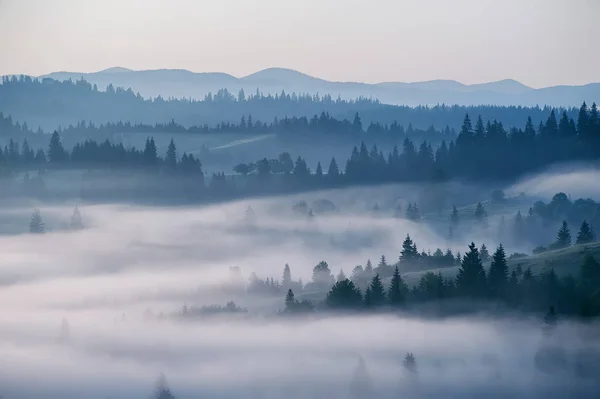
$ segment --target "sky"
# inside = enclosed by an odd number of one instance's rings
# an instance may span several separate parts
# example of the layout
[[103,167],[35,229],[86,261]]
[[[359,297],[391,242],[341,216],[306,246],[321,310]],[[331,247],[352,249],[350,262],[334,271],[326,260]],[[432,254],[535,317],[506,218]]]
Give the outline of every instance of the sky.
[[115,66],[139,69],[177,68],[200,72],[225,72],[240,77],[268,67],[286,67],[329,80],[369,82],[452,79],[469,84],[512,78],[535,88],[561,84],[582,84],[600,81],[600,53],[598,49],[600,25],[594,21],[600,14],[600,1],[594,0],[386,0],[107,0],[0,0],[0,74],[22,74],[39,75],[55,71],[92,72]]

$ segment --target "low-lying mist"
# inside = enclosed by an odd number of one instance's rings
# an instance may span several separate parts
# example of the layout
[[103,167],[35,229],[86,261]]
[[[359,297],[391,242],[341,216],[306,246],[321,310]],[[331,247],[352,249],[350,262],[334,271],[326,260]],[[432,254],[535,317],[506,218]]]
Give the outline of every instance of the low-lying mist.
[[[47,233],[0,235],[2,254],[0,265],[0,394],[4,398],[148,398],[160,373],[164,373],[176,398],[278,398],[507,397],[595,397],[598,380],[577,374],[577,353],[600,350],[581,324],[563,322],[550,338],[543,333],[540,319],[467,317],[432,320],[409,315],[328,315],[321,313],[304,317],[283,317],[284,297],[252,295],[231,290],[231,267],[239,267],[246,284],[253,272],[260,278],[281,279],[285,263],[290,264],[293,280],[311,281],[313,266],[325,259],[335,275],[342,269],[346,275],[369,258],[375,263],[382,254],[395,263],[407,233],[425,250],[438,248],[464,251],[468,243],[463,237],[451,237],[434,223],[418,223],[392,216],[394,206],[414,201],[415,190],[405,186],[352,189],[273,198],[257,199],[199,207],[162,208],[127,205],[80,205],[84,230],[64,230],[75,205],[39,206]],[[175,317],[184,306],[223,305],[232,300],[247,313],[190,320]],[[310,209],[320,197],[330,199],[338,209],[328,213],[315,210],[313,218],[293,211],[293,205],[304,199]],[[29,224],[30,206],[2,209],[0,217],[14,226]],[[564,348],[564,358],[543,361],[555,368],[550,372],[539,365],[540,348]],[[473,239],[492,248],[499,244],[489,229],[470,229]],[[417,373],[407,373],[402,363],[408,351],[416,356]],[[377,216],[370,209],[377,200],[383,211]]]

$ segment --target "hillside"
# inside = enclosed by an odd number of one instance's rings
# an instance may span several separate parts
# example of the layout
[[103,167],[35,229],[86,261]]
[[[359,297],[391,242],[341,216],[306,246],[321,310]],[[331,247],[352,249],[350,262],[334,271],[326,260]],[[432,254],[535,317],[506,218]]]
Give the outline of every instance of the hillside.
[[566,106],[579,106],[584,100],[590,103],[600,100],[600,83],[593,83],[581,86],[558,86],[534,89],[512,79],[469,85],[451,80],[436,80],[421,82],[387,82],[371,84],[359,82],[335,82],[313,77],[291,69],[281,68],[268,68],[240,78],[224,73],[199,73],[177,69],[166,69],[133,71],[119,66],[94,73],[70,72],[55,72],[39,77],[60,80],[78,80],[82,78],[102,89],[111,84],[116,87],[130,88],[145,97],[168,97],[202,99],[209,92],[215,93],[223,87],[236,94],[241,88],[247,93],[254,92],[258,89],[264,93],[280,93],[283,89],[287,92],[329,94],[347,99],[360,97],[375,98],[386,104],[415,106],[420,105],[450,104],[465,105],[490,105],[533,106],[537,105]]
[[[590,243],[592,244],[578,245],[574,245],[565,249],[550,251],[540,254],[508,260],[509,269],[511,270],[519,266],[524,270],[530,268],[534,275],[538,275],[543,272],[552,268],[560,276],[575,275],[579,272],[579,268],[586,254],[590,254],[600,261],[600,242]],[[442,273],[443,277],[454,278],[459,268],[460,267],[456,266],[447,268],[433,269],[403,273],[403,277],[409,286],[417,284],[422,275],[427,272]],[[487,269],[490,265],[484,265]]]

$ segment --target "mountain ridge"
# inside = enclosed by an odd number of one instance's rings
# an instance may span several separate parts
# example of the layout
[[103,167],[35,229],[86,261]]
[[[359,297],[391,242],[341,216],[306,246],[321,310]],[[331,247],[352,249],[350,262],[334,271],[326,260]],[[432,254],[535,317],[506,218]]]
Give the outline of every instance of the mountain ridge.
[[201,99],[209,93],[215,93],[225,88],[235,96],[241,89],[248,93],[258,90],[266,94],[274,94],[282,91],[337,96],[345,99],[364,98],[377,98],[384,104],[413,106],[422,105],[451,104],[462,105],[578,106],[584,101],[591,102],[600,101],[600,83],[591,83],[584,85],[559,85],[535,89],[510,78],[490,82],[467,84],[453,80],[443,79],[415,82],[382,82],[376,83],[331,81],[309,75],[293,69],[278,67],[267,68],[244,76],[238,77],[222,72],[194,72],[184,69],[169,69],[134,70],[118,66],[95,72],[87,73],[60,71],[38,76],[41,79],[48,78],[62,81],[70,79],[75,80],[84,79],[102,89],[111,84],[116,87],[129,88],[147,98],[160,96],[164,97]]

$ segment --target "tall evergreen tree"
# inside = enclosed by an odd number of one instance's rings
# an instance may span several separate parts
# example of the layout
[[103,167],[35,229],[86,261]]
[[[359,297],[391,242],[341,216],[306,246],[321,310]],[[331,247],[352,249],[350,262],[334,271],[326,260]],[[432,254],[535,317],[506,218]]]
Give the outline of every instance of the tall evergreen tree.
[[45,232],[45,225],[40,212],[38,209],[35,209],[32,214],[31,219],[30,217],[29,229],[30,233],[39,234],[41,234]]
[[337,178],[339,175],[339,168],[335,159],[335,157],[332,157],[332,158],[329,165],[328,172],[328,177],[335,178]]
[[584,220],[582,223],[576,239],[576,244],[586,244],[595,241],[595,235],[590,225]]
[[82,219],[81,214],[77,206],[76,206],[71,217],[69,226],[71,230],[75,230],[82,229],[83,227]]
[[159,377],[153,394],[152,399],[175,399],[175,397],[172,393],[168,385],[165,375],[161,374]]
[[556,241],[555,242],[553,246],[553,248],[558,249],[569,247],[572,243],[570,231],[568,227],[567,221],[563,221],[562,225],[558,232]]
[[481,202],[480,201],[477,205],[475,212],[475,219],[479,222],[483,222],[485,221],[487,217],[487,213]]
[[482,244],[480,250],[480,257],[482,262],[485,263],[489,260],[490,257],[489,252],[485,244]]
[[285,298],[285,311],[288,312],[293,312],[295,309],[296,302],[294,293],[293,293],[292,289],[288,289],[288,291]]
[[323,176],[323,172],[322,169],[321,164],[322,163],[318,162],[315,174],[316,177],[319,178]]
[[403,242],[402,247],[400,258],[401,263],[413,261],[418,257],[418,253],[414,243],[408,234]]
[[49,143],[48,152],[48,160],[50,163],[57,164],[62,163],[66,161],[68,155],[64,148],[62,144],[60,135],[56,130],[52,135]]
[[505,251],[501,243],[494,253],[489,271],[489,275],[488,279],[491,295],[495,298],[504,298],[507,293],[507,289],[509,274]]
[[176,169],[177,163],[177,157],[176,146],[173,139],[171,139],[169,144],[165,158],[165,164],[167,168],[168,169],[172,171]]
[[394,269],[394,274],[393,274],[388,292],[388,299],[391,305],[396,307],[404,305],[406,297],[405,294],[408,290],[399,272],[398,265]]
[[282,279],[282,283],[283,287],[287,287],[291,286],[292,282],[291,270],[289,264],[286,263],[284,267],[284,269]]
[[485,271],[482,265],[478,250],[474,243],[469,244],[469,251],[464,256],[462,260],[461,265],[456,278],[456,287],[462,294],[470,296],[480,296],[485,293],[486,281]]
[[370,286],[371,295],[372,301],[373,306],[381,306],[385,304],[385,290],[379,274],[376,274],[372,279]]

